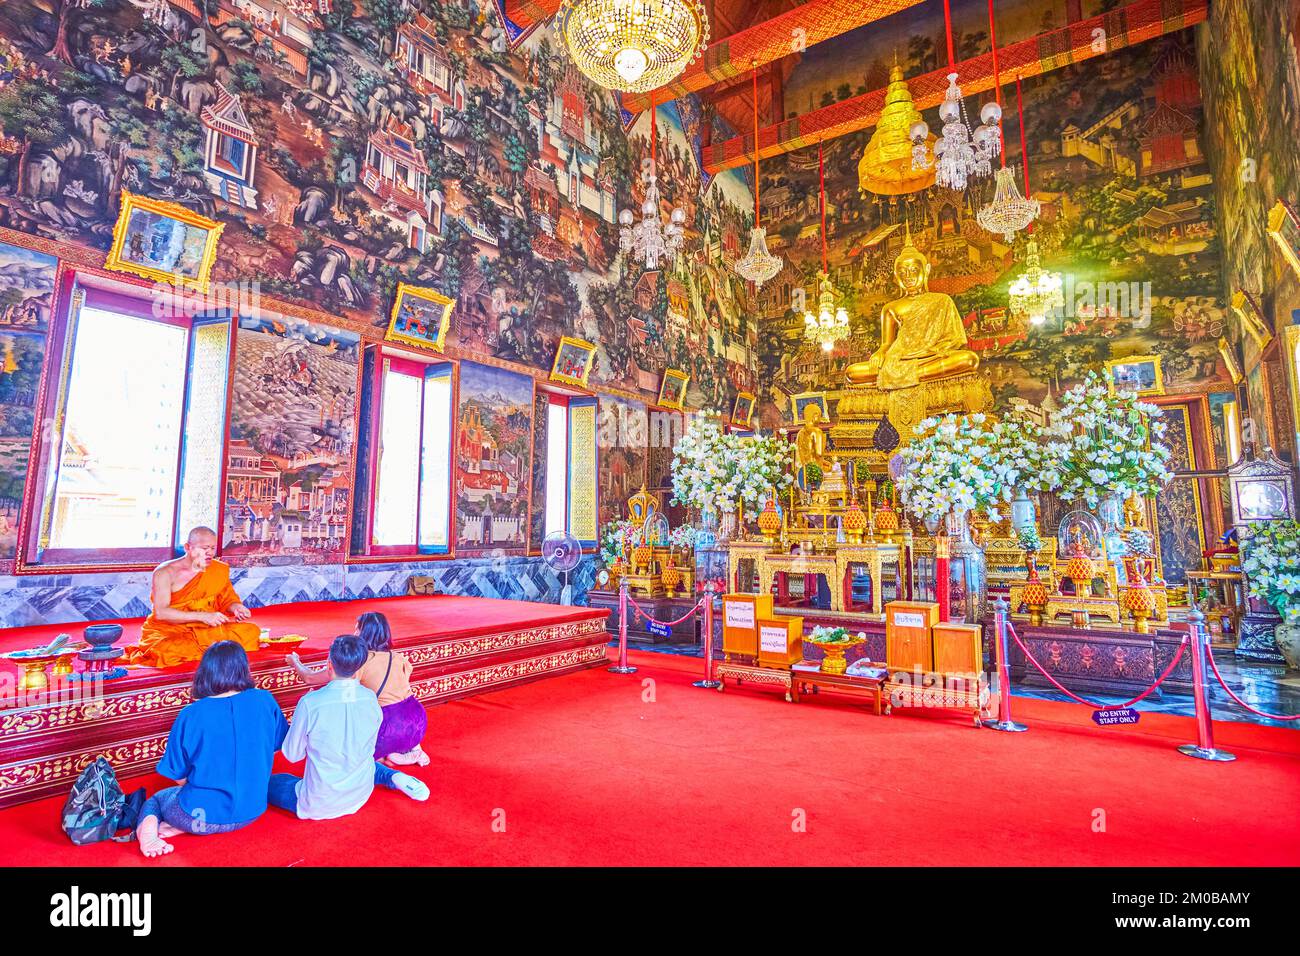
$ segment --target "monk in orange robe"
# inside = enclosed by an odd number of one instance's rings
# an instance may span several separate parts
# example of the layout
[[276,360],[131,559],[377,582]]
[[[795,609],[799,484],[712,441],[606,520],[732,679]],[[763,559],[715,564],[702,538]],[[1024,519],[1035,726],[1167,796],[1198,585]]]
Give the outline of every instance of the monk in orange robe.
[[153,612],[143,624],[140,644],[126,648],[125,663],[153,667],[168,667],[199,660],[207,647],[221,640],[234,640],[251,653],[259,649],[260,628],[251,622],[252,612],[242,604],[230,581],[229,566],[214,559],[217,542],[216,533],[205,526],[192,529],[187,539],[184,556],[164,563],[153,572],[152,585]]

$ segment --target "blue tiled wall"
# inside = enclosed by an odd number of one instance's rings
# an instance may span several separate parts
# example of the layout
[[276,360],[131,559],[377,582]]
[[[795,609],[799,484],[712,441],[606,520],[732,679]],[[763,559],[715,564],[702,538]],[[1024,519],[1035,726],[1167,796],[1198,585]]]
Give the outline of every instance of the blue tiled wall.
[[[444,593],[558,603],[564,580],[538,557],[499,557],[435,562],[349,565],[308,565],[232,568],[232,581],[250,608],[306,601],[342,600],[403,595],[410,575],[432,576]],[[150,572],[0,576],[0,628],[145,616],[150,609]],[[587,604],[587,592],[594,580],[595,560],[587,555],[570,576],[575,604]]]

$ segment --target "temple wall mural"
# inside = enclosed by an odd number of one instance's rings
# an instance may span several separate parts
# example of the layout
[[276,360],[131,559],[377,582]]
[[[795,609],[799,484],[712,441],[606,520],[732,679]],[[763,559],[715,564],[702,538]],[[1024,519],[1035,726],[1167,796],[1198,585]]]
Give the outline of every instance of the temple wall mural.
[[[892,274],[893,262],[908,236],[930,259],[929,289],[953,296],[981,366],[989,372],[997,409],[1014,398],[1045,406],[1088,370],[1127,356],[1159,356],[1165,393],[1199,392],[1230,384],[1215,343],[1231,326],[1219,279],[1220,247],[1215,209],[1218,194],[1202,142],[1204,123],[1192,31],[1187,30],[1024,81],[1022,86],[1032,194],[1044,207],[1033,233],[1045,268],[1063,273],[1066,307],[1037,327],[1007,311],[1009,283],[1024,269],[1026,238],[1009,243],[978,225],[974,214],[992,195],[987,179],[961,194],[935,187],[900,197],[878,195],[861,187],[858,166],[871,131],[845,136],[825,143],[827,261],[835,288],[858,334],[830,355],[803,341],[800,289],[812,304],[822,252],[818,217],[818,150],[813,146],[764,163],[761,202],[773,252],[786,258],[785,269],[759,295],[763,329],[759,368],[764,379],[762,421],[768,427],[790,421],[789,394],[841,388],[847,365],[867,359],[879,344],[880,306],[899,295]],[[843,98],[832,89],[819,93],[818,64],[836,55],[828,43],[812,50],[790,79],[787,97]],[[1006,161],[1023,177],[1014,79],[1004,76],[1003,102]],[[923,36],[899,46],[899,62],[908,76],[933,67],[935,45]],[[857,85],[873,89],[888,82],[887,63],[852,67],[862,73]],[[958,43],[987,50],[987,36],[974,27]],[[977,23],[968,3],[960,6],[967,23]],[[941,124],[931,110],[924,115],[934,130]],[[1008,32],[1014,40],[1018,21],[1011,15]]]

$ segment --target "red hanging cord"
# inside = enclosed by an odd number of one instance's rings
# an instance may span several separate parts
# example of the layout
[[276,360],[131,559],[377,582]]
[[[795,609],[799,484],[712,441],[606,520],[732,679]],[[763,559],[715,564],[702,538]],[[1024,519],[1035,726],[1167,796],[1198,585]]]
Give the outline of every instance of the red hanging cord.
[[1026,135],[1022,97],[1021,78],[1017,73],[1016,80],[1016,92],[1020,129],[1020,141],[1022,153],[1022,163],[1024,167],[1024,198],[1029,198],[1031,193],[1029,171],[1029,159],[1026,144]]
[[952,24],[950,6],[950,0],[944,0],[944,13],[947,45],[948,63],[951,69],[955,62]]
[[828,275],[827,256],[826,223],[824,171],[824,152],[822,144],[819,140],[819,186],[820,200],[823,273]]
[[652,164],[656,162],[657,148],[657,126],[656,122],[657,114],[657,109],[654,100],[654,96],[652,92],[650,105],[652,126],[651,129],[651,154]]
[[[995,84],[994,89],[996,102],[1001,106],[1000,79],[994,15],[993,0],[988,0],[988,11],[990,38]],[[1004,169],[1006,165],[1005,152],[1005,142],[1001,121],[998,125],[999,138],[1001,149],[1001,165]]]
[[760,207],[759,203],[760,195],[759,170],[758,128],[758,91],[756,65],[756,60],[752,68],[753,111],[754,123],[754,184],[755,206],[755,228],[760,225]]

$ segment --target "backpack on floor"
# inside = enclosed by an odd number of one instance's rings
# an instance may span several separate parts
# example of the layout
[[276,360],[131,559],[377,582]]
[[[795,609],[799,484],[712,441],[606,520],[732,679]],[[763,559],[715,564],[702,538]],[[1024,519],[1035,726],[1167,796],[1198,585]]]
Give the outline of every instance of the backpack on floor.
[[[82,771],[75,783],[62,811],[61,827],[75,845],[81,845],[108,840],[127,842],[134,838],[134,831],[145,797],[145,788],[138,789],[128,797],[123,792],[110,763],[105,757],[99,756]],[[131,831],[120,837],[116,835],[117,831],[128,827]]]

